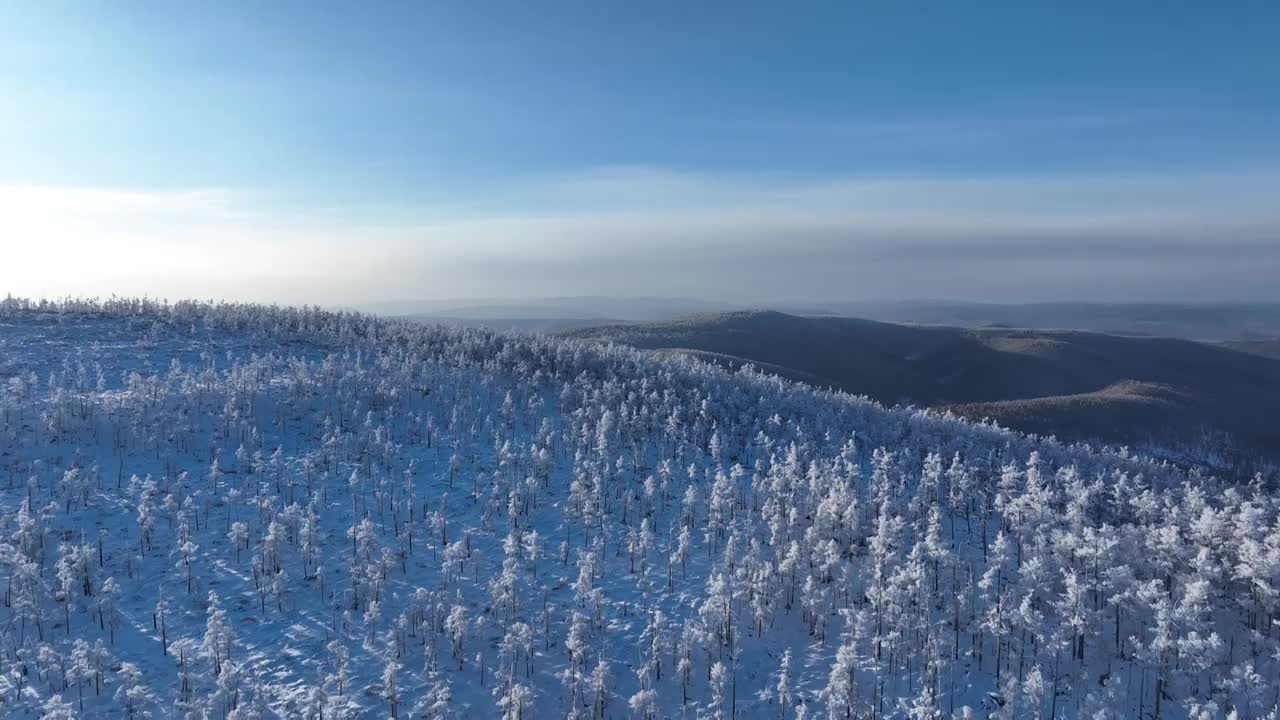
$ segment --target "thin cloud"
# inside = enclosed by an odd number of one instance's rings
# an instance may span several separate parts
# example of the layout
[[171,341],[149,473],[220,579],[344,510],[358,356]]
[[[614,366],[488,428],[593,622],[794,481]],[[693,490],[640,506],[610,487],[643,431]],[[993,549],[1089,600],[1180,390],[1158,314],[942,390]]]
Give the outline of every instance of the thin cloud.
[[219,188],[179,192],[28,186],[0,187],[0,231],[10,247],[0,275],[0,290],[34,295],[142,293],[172,297],[213,296],[289,302],[360,303],[395,297],[461,297],[631,293],[705,296],[750,303],[779,299],[847,299],[944,295],[982,300],[1033,300],[1065,297],[1125,299],[1279,299],[1266,277],[1280,269],[1280,214],[1268,197],[1276,177],[1211,173],[1193,177],[822,177],[768,174],[711,175],[650,168],[604,168],[537,179],[496,191],[487,206],[454,216],[436,207],[429,223],[402,209],[394,223],[369,211],[318,214],[264,207],[251,196]]

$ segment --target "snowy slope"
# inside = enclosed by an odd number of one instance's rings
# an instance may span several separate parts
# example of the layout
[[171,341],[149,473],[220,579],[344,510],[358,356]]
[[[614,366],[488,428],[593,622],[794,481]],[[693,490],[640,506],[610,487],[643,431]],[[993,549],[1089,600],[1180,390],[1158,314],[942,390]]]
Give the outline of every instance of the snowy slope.
[[597,717],[1014,717],[1263,716],[1280,694],[1280,502],[1263,481],[1238,489],[1167,466],[815,390],[745,371],[734,374],[689,360],[547,338],[433,327],[316,310],[122,300],[38,305],[12,299],[0,304],[0,564],[6,592],[0,615],[0,715],[8,717]]

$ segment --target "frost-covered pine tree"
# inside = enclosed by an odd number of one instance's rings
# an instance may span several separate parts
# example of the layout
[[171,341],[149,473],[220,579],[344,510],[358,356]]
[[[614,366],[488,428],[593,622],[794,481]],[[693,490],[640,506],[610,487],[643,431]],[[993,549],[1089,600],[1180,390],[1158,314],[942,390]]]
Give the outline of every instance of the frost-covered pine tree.
[[133,663],[123,662],[117,672],[117,686],[113,698],[119,707],[123,707],[129,720],[147,715],[150,702],[150,692],[143,682],[143,675],[141,669]]
[[414,717],[426,720],[445,720],[450,717],[450,712],[452,700],[452,691],[447,679],[441,677],[434,680],[414,711]]
[[398,680],[400,665],[393,648],[388,648],[384,653],[384,663],[382,675],[382,690],[381,695],[387,703],[391,718],[398,718],[398,710],[401,703],[401,693]]
[[217,593],[211,590],[208,595],[208,605],[206,626],[201,649],[208,659],[212,667],[212,673],[215,677],[221,674],[223,664],[231,659],[232,647],[234,637],[226,617],[226,612],[220,605]]
[[39,716],[40,720],[75,720],[76,716],[73,706],[69,703],[64,701],[61,694],[52,694],[41,706],[41,713]]
[[791,660],[791,652],[788,648],[783,653],[779,661],[778,669],[775,675],[775,682],[772,688],[761,692],[761,697],[767,701],[777,703],[779,707],[778,713],[781,719],[785,720],[788,708],[792,705],[793,697]]
[[725,695],[728,672],[724,664],[717,660],[710,668],[709,681],[710,696],[708,701],[709,717],[713,720],[725,720],[726,716],[725,708],[726,700]]

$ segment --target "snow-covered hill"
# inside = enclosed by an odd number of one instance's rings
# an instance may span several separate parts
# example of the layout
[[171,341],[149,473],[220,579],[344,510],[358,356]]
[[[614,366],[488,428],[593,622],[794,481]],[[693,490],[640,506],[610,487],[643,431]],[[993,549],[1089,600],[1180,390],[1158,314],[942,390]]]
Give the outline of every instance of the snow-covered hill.
[[689,360],[573,341],[436,327],[314,310],[124,300],[38,304],[13,299],[0,303],[0,562],[0,715],[7,717],[745,717],[1176,717],[1265,716],[1280,702],[1280,500],[1262,482],[1234,488],[1177,468],[819,391],[745,371],[734,374]]

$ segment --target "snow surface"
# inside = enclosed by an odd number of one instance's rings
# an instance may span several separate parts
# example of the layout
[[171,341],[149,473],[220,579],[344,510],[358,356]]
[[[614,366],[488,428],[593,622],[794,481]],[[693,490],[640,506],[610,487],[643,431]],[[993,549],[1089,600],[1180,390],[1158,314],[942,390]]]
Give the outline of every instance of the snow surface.
[[564,340],[435,327],[313,310],[127,300],[38,303],[10,299],[0,304],[0,525],[0,716],[9,717],[868,717],[1262,717],[1280,701],[1280,501],[1266,482],[1236,488],[1176,467],[813,389],[746,371],[731,373],[689,360]]

